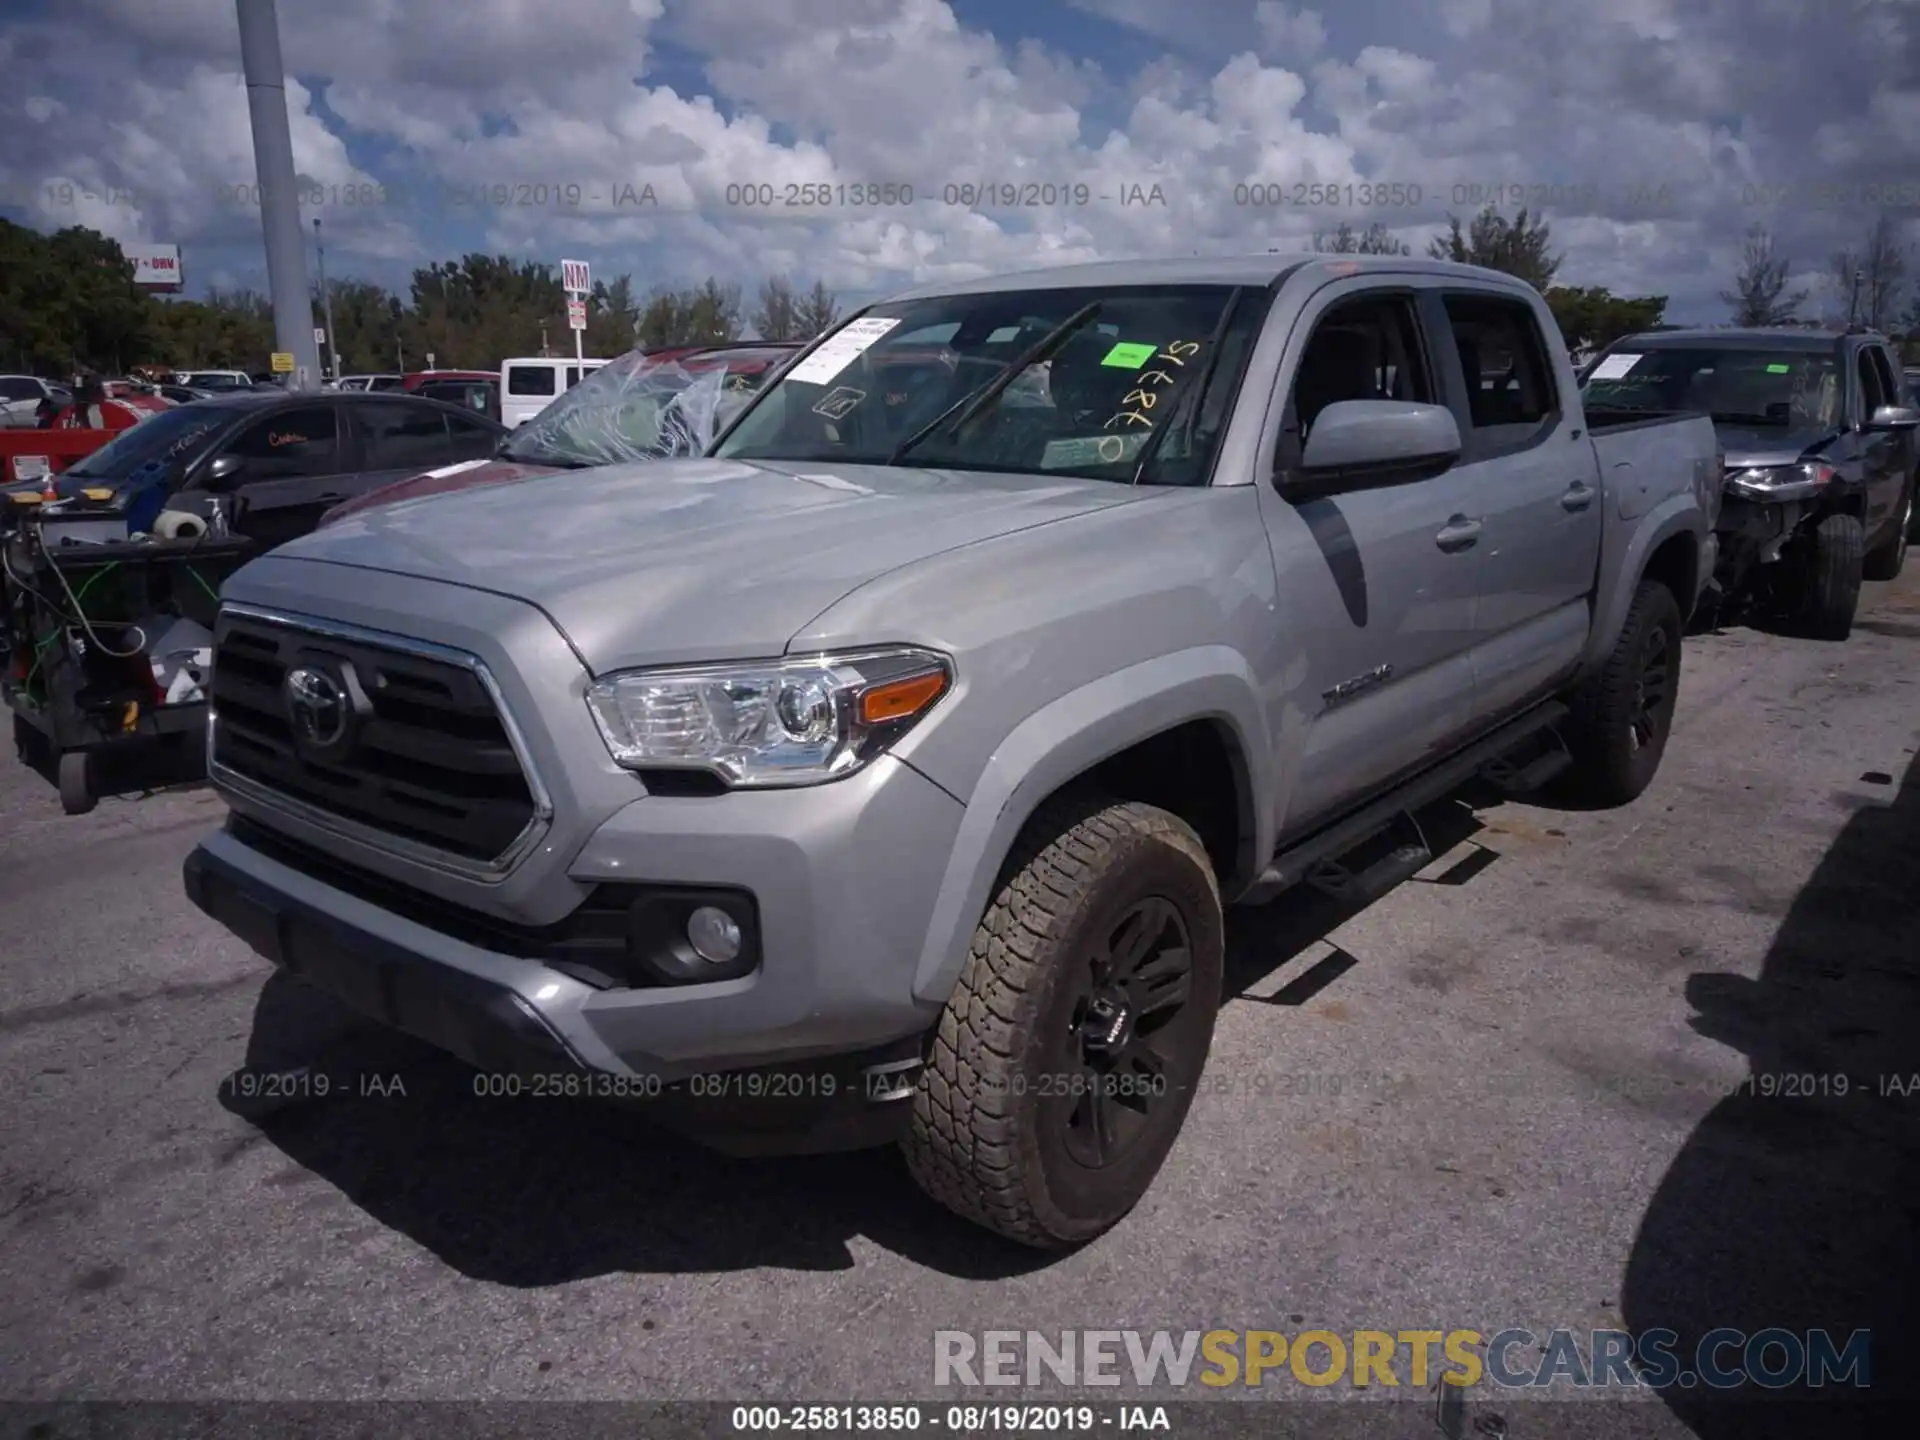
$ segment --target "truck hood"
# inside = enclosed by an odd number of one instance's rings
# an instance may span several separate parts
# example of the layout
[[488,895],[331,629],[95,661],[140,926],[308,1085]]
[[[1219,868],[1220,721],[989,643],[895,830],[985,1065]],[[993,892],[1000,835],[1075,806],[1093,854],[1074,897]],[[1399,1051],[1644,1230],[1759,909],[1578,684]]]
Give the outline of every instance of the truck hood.
[[[633,666],[778,655],[808,621],[871,578],[944,551],[1150,497],[1153,489],[1056,476],[927,470],[871,465],[690,459],[647,461],[554,474],[535,485],[488,485],[363,511],[277,548],[259,564],[298,562],[416,576],[519,598],[543,609],[595,674]],[[352,586],[350,573],[311,577],[315,586]]]
[[320,526],[328,526],[359,512],[401,501],[485,485],[500,484],[537,475],[555,473],[558,467],[534,465],[500,460],[478,460],[450,465],[390,483],[344,501],[327,511],[321,518]]
[[1716,424],[1716,434],[1724,450],[1726,468],[1729,473],[1742,469],[1779,467],[1792,464],[1826,447],[1838,434],[1830,428],[1806,428],[1791,430],[1784,427],[1744,427]]

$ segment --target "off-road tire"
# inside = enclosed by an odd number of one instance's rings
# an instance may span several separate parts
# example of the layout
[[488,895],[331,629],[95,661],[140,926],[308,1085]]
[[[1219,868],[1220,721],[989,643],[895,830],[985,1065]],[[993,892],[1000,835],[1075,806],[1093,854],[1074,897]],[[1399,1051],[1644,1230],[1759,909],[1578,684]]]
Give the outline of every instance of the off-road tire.
[[1914,483],[1911,479],[1902,493],[1899,511],[1887,540],[1865,556],[1862,571],[1864,578],[1871,581],[1892,581],[1902,573],[1911,536],[1914,506]]
[[[919,1082],[903,1150],[912,1176],[931,1197],[963,1217],[1031,1247],[1058,1250],[1091,1240],[1125,1216],[1150,1187],[1184,1122],[1211,1044],[1224,968],[1224,919],[1217,881],[1202,842],[1183,820],[1155,806],[1084,796],[1048,802],[1026,827],[975,934]],[[1079,989],[1098,948],[1135,906],[1158,897],[1170,902],[1185,927],[1189,958],[1187,998],[1176,1016],[1178,1058],[1166,1068],[1167,1086],[1130,1147],[1103,1169],[1088,1168],[1069,1155],[1055,1088],[1075,1029]]]
[[[1683,628],[1679,604],[1669,587],[1655,579],[1643,579],[1637,587],[1619,636],[1608,659],[1568,697],[1570,713],[1564,737],[1574,760],[1563,787],[1585,802],[1605,807],[1629,804],[1647,788],[1658,769],[1670,733],[1680,678]],[[1665,680],[1662,696],[1650,709],[1642,705],[1649,664],[1656,658],[1664,658]],[[1651,722],[1650,734],[1636,738],[1636,722]]]
[[1797,621],[1802,629],[1815,638],[1842,642],[1849,637],[1857,609],[1864,573],[1864,529],[1859,518],[1846,514],[1832,514],[1823,518],[1804,542],[1797,560],[1799,585]]

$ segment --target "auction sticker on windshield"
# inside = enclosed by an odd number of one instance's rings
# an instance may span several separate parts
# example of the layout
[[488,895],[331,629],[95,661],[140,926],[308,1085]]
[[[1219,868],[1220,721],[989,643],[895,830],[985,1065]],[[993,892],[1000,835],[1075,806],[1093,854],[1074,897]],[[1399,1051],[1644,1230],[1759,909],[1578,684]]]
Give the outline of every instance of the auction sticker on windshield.
[[898,324],[898,319],[870,317],[851,321],[822,344],[787,376],[790,380],[821,385],[829,383],[878,340]]
[[1123,342],[1114,345],[1101,362],[1103,366],[1139,369],[1154,355],[1157,347],[1151,344]]
[[1588,380],[1607,380],[1621,378],[1631,371],[1643,355],[1639,353],[1617,353],[1606,357],[1595,367]]
[[1042,454],[1039,468],[1046,470],[1115,464],[1136,458],[1148,438],[1145,434],[1136,433],[1124,436],[1115,434],[1057,439],[1048,442]]

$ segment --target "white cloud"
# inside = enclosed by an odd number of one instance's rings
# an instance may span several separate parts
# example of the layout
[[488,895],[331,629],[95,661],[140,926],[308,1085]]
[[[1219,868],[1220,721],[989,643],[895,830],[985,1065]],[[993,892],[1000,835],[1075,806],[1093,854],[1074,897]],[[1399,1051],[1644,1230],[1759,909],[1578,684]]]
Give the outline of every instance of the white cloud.
[[[812,0],[804,6],[730,0],[473,0],[457,14],[403,0],[280,5],[296,166],[326,202],[330,265],[424,262],[479,243],[537,257],[576,248],[646,284],[720,274],[751,282],[775,267],[865,292],[936,276],[1105,256],[1297,248],[1341,220],[1384,222],[1421,249],[1445,216],[1493,195],[1547,211],[1571,281],[1682,295],[1711,310],[1751,219],[1774,223],[1785,250],[1807,266],[1867,225],[1862,207],[1801,204],[1800,184],[1889,185],[1920,175],[1920,7],[1910,1],[1849,9],[1842,25],[1800,0],[1631,0],[1598,10],[1573,0],[1447,0],[1422,13],[1380,0],[1316,9],[1283,0],[1071,0],[1078,28],[1008,44],[969,20],[967,0]],[[231,247],[233,266],[257,265],[258,215],[243,196],[255,173],[231,0],[71,0],[49,19],[13,25],[0,46],[9,73],[34,75],[33,92],[0,92],[0,186],[39,224],[89,223],[121,236]],[[1345,206],[1234,205],[1236,185],[1330,184]],[[1007,183],[1034,202],[995,212],[948,200],[948,187]],[[912,186],[917,203],[853,206],[845,186]],[[830,204],[789,207],[787,187],[826,186]],[[1124,207],[1113,197],[1155,184],[1166,204]],[[1114,64],[1111,45],[1131,33],[1128,64]],[[1165,53],[1140,64],[1141,36]]]
[[1258,0],[1255,10],[1255,18],[1268,54],[1283,60],[1308,60],[1317,56],[1326,43],[1326,31],[1320,12],[1283,3],[1279,0]]

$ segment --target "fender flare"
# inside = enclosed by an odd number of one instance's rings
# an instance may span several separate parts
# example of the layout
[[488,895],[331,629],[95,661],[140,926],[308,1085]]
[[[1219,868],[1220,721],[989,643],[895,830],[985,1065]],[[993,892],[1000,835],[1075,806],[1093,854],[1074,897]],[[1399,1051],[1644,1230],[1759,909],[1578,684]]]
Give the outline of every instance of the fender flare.
[[1270,807],[1258,799],[1271,793],[1273,760],[1258,685],[1244,656],[1227,646],[1205,646],[1174,652],[1104,676],[1058,698],[1023,720],[996,748],[970,794],[932,912],[913,981],[915,999],[944,1005],[958,978],[973,933],[990,900],[992,888],[1015,839],[1045,799],[1096,764],[1152,736],[1193,720],[1221,723],[1240,754],[1235,776],[1242,788],[1242,825],[1253,827],[1253,853],[1263,858],[1272,845]]
[[1683,616],[1691,614],[1710,575],[1705,547],[1708,535],[1696,496],[1690,492],[1668,497],[1637,520],[1628,539],[1628,548],[1614,573],[1618,579],[1611,586],[1601,585],[1584,670],[1603,664],[1617,642],[1637,588],[1654,551],[1677,535],[1690,535],[1696,547],[1695,595],[1677,597]]

